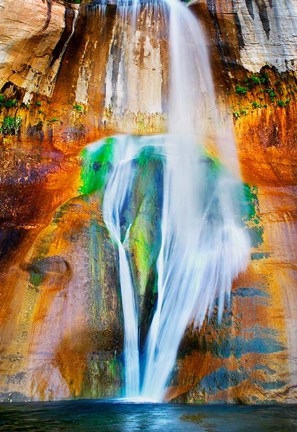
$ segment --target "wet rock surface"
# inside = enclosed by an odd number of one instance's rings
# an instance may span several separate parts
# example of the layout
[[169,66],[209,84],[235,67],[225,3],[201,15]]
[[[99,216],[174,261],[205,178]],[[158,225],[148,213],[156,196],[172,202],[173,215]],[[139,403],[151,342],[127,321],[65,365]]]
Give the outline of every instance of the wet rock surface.
[[[47,399],[110,396],[119,394],[122,383],[122,314],[117,279],[117,264],[115,250],[103,224],[100,200],[92,194],[79,193],[81,182],[80,150],[95,139],[112,134],[116,128],[104,104],[105,69],[116,23],[115,6],[107,7],[105,17],[85,4],[80,7],[53,1],[49,10],[47,2],[36,0],[24,1],[21,10],[13,0],[5,0],[1,6],[1,37],[4,43],[1,58],[1,126],[5,117],[22,118],[21,129],[1,136],[0,172],[1,228],[0,244],[1,268],[0,348],[1,352],[0,392],[3,400]],[[296,281],[296,173],[297,167],[295,118],[297,89],[294,60],[293,3],[246,1],[209,1],[192,4],[192,8],[204,23],[209,39],[218,100],[222,106],[228,105],[233,117],[243,179],[250,186],[246,198],[251,214],[247,224],[253,242],[252,259],[247,272],[234,283],[232,306],[219,326],[215,318],[200,330],[189,328],[180,347],[180,353],[168,392],[168,399],[190,402],[227,401],[247,403],[262,401],[292,401],[296,396],[297,377],[296,348],[297,315],[295,287]],[[158,115],[130,111],[128,119],[138,133],[163,132],[165,123]],[[144,292],[153,284],[149,272],[141,282]],[[135,274],[141,267],[135,237]],[[149,310],[151,301],[143,294],[142,302]],[[138,206],[140,223],[148,222]]]

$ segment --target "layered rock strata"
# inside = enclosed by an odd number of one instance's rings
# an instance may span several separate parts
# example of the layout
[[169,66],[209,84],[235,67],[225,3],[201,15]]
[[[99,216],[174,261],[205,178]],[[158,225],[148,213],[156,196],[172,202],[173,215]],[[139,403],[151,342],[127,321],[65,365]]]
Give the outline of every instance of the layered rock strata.
[[[21,10],[15,0],[2,0],[0,7],[1,20],[0,33],[3,42],[1,54],[1,178],[0,189],[1,211],[1,286],[0,335],[1,363],[0,391],[2,400],[48,399],[118,395],[122,384],[122,351],[123,343],[121,307],[117,283],[116,255],[102,221],[99,193],[83,189],[80,153],[84,146],[96,139],[124,130],[145,134],[165,131],[164,120],[161,115],[162,97],[167,86],[163,67],[166,63],[166,36],[159,47],[154,41],[144,41],[138,56],[141,66],[140,81],[152,79],[157,83],[151,108],[139,106],[132,100],[130,111],[122,128],[108,105],[116,95],[108,86],[116,75],[109,60],[111,50],[116,56],[115,31],[119,23],[114,5],[103,7],[37,0],[23,1]],[[296,396],[296,295],[294,289],[296,281],[296,177],[297,169],[295,120],[296,116],[295,34],[294,23],[296,8],[292,1],[212,1],[192,3],[191,7],[203,22],[208,37],[218,99],[232,114],[249,211],[246,225],[250,232],[253,249],[249,268],[234,284],[231,307],[220,326],[215,317],[199,331],[190,327],[185,335],[167,395],[168,399],[196,402],[221,401],[245,402],[274,401],[292,401]],[[134,239],[135,272],[146,275],[141,281],[141,287],[150,286],[152,275],[144,271],[140,257],[146,250],[149,231],[145,237]],[[158,68],[152,72],[148,52],[159,58]],[[140,225],[147,221],[144,205],[138,205]],[[150,309],[150,299],[143,296],[144,311]]]

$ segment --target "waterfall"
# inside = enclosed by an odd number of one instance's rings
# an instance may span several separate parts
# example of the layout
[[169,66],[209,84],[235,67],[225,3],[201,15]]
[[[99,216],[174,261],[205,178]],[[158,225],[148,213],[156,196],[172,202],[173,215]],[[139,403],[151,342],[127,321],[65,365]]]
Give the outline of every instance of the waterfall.
[[[125,397],[160,401],[164,398],[167,385],[177,357],[179,344],[188,325],[192,323],[198,328],[217,305],[219,321],[222,316],[226,298],[230,295],[233,279],[246,268],[249,257],[249,239],[240,219],[239,207],[241,183],[231,126],[221,113],[216,104],[205,38],[198,22],[186,6],[177,0],[153,1],[145,3],[133,0],[132,4],[125,2],[118,5],[118,10],[120,26],[117,30],[117,56],[113,45],[107,66],[106,85],[106,107],[111,106],[114,115],[124,123],[128,111],[161,112],[167,120],[167,134],[150,137],[125,135],[115,137],[115,147],[111,170],[105,188],[103,203],[103,219],[118,250],[118,263],[124,325]],[[132,198],[135,185],[135,162],[140,156],[141,150],[152,146],[162,159],[163,169],[162,204],[160,224],[161,236],[156,268],[157,298],[145,345],[141,354],[139,340],[139,305],[135,281],[131,267],[131,255],[129,249],[130,230],[134,221],[127,222],[124,215],[127,204]],[[169,72],[167,94],[161,95],[162,101],[157,103],[156,83],[153,78],[151,92],[154,101],[148,100],[141,88],[140,75],[136,60],[131,67],[136,48],[139,44],[145,26],[145,46],[151,46],[147,34],[150,28],[155,42],[160,36],[162,28],[168,39]],[[151,66],[162,58],[157,46]],[[210,174],[215,169],[216,175]]]
[[113,238],[117,244],[119,256],[119,276],[121,285],[124,320],[125,348],[124,354],[125,362],[125,381],[127,393],[130,397],[138,395],[139,391],[139,359],[138,336],[138,319],[136,310],[133,285],[128,260],[124,246],[129,234],[129,228],[122,239],[120,216],[125,202],[131,193],[131,189],[133,177],[133,172],[130,161],[135,155],[136,150],[132,143],[132,147],[128,142],[126,148],[119,146],[117,150],[120,153],[118,159],[119,161],[111,175],[105,193],[106,198],[104,201],[104,219],[109,230]]

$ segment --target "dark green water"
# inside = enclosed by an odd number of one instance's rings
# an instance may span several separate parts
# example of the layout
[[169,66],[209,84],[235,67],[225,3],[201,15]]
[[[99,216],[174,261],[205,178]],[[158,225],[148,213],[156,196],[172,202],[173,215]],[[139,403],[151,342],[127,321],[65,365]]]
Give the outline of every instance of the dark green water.
[[152,431],[173,432],[268,432],[297,432],[297,405],[283,406],[201,406],[170,404],[144,404],[122,403],[111,401],[63,401],[65,402],[1,404],[0,409],[0,431],[46,431],[113,432]]

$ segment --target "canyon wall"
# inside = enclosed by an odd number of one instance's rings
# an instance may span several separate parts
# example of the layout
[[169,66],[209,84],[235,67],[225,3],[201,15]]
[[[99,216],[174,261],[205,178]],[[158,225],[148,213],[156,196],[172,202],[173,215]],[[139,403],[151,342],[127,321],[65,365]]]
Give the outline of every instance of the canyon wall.
[[[103,179],[96,172],[107,173],[109,168],[107,154],[113,139],[107,138],[105,152],[91,160],[85,159],[84,147],[95,140],[128,130],[138,134],[164,133],[165,127],[162,111],[163,96],[166,92],[167,42],[161,27],[153,38],[139,41],[140,48],[134,67],[135,83],[142,82],[144,95],[149,93],[149,82],[153,81],[155,90],[148,105],[138,105],[133,99],[124,121],[112,107],[117,94],[112,87],[118,72],[108,59],[119,56],[115,41],[116,29],[120,27],[115,5],[102,6],[88,2],[81,4],[59,1],[23,0],[21,9],[17,0],[0,0],[0,126],[0,199],[1,203],[0,262],[0,327],[0,396],[2,400],[54,399],[119,395],[123,380],[123,329],[120,294],[117,279],[117,261],[116,252],[102,220],[101,208]],[[166,399],[196,403],[215,401],[250,403],[273,401],[292,402],[296,397],[297,375],[296,245],[297,236],[296,217],[297,167],[296,140],[296,7],[291,0],[209,0],[193,2],[189,6],[202,22],[208,40],[218,102],[232,116],[245,190],[246,225],[252,241],[251,260],[247,271],[234,282],[230,308],[226,310],[222,323],[218,325],[216,315],[199,330],[189,327],[182,342]],[[157,180],[153,181],[148,196],[143,191],[151,176],[157,179],[158,163],[144,166],[133,209],[138,212],[132,238],[134,271],[139,279],[144,328],[151,305],[146,293],[151,290],[156,251],[147,249],[155,238],[146,211],[147,206],[157,207]],[[142,225],[149,228],[139,236]]]

